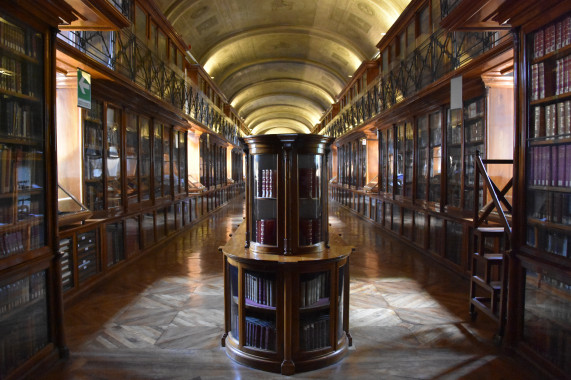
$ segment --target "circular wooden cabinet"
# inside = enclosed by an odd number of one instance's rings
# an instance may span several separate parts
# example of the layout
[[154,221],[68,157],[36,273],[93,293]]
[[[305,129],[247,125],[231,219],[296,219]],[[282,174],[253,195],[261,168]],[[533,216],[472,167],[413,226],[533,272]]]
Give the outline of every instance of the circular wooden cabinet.
[[349,257],[352,249],[337,238],[330,241],[328,233],[327,196],[327,155],[331,139],[315,135],[286,134],[246,137],[247,159],[246,219],[235,233],[233,237],[221,250],[224,254],[225,332],[222,342],[229,356],[238,362],[259,369],[290,375],[296,372],[317,369],[339,361],[346,353],[351,341],[349,330]]

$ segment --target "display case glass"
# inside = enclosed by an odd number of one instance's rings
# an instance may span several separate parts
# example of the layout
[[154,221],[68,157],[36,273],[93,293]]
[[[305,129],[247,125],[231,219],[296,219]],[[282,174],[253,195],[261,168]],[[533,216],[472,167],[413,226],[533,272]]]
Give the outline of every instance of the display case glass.
[[104,198],[104,179],[103,172],[104,168],[103,161],[103,103],[93,99],[90,110],[83,110],[84,118],[83,116],[84,161],[84,179],[85,183],[84,196],[84,203],[86,207],[93,211],[98,211],[103,210],[105,205]]
[[277,154],[261,154],[252,156],[253,185],[252,222],[252,240],[259,244],[272,246],[276,246],[278,237],[277,232],[278,200],[278,167],[277,162],[278,158]]
[[462,109],[448,109],[447,114],[447,158],[446,162],[447,166],[447,205],[453,207],[457,208],[461,207],[462,171],[462,142],[463,138],[462,129]]
[[140,197],[141,201],[146,201],[150,200],[150,192],[151,184],[150,180],[151,166],[151,158],[152,160],[151,151],[150,128],[150,122],[147,117],[139,116],[140,144],[140,152],[141,150],[140,159]]
[[426,200],[427,196],[427,189],[429,166],[429,150],[428,146],[429,142],[428,119],[428,115],[423,115],[417,119],[417,156],[418,154],[417,163],[417,177],[416,200]]
[[299,298],[300,302],[299,315],[299,345],[301,351],[309,351],[322,349],[331,346],[330,327],[331,311],[330,288],[330,271],[321,271],[323,272],[304,273],[299,275],[300,287],[300,291]]
[[130,112],[128,112],[126,116],[126,126],[125,130],[126,148],[126,172],[125,174],[127,182],[127,190],[126,188],[128,204],[134,204],[139,203],[140,199],[139,188],[139,177],[140,173],[139,166],[139,135],[140,137],[137,115]]
[[431,114],[429,119],[430,121],[429,161],[429,176],[429,201],[434,202],[441,202],[441,183],[442,149],[442,137],[441,114],[440,112],[436,112]]
[[106,112],[107,143],[106,146],[106,162],[107,186],[106,190],[107,198],[107,210],[121,207],[121,179],[122,175],[121,164],[121,153],[122,149],[121,138],[121,111],[114,107],[108,105]]
[[[463,123],[464,133],[464,184],[463,201],[465,210],[474,210],[474,204],[475,158],[476,152],[485,157],[485,99],[483,96],[475,99],[465,102],[464,107]],[[483,205],[484,187],[481,175],[480,180],[478,198],[478,211]]]
[[299,212],[299,245],[301,246],[317,244],[322,241],[324,235],[322,229],[323,212],[322,208],[323,204],[322,200],[323,178],[323,157],[318,155],[300,154],[298,157],[298,180]]

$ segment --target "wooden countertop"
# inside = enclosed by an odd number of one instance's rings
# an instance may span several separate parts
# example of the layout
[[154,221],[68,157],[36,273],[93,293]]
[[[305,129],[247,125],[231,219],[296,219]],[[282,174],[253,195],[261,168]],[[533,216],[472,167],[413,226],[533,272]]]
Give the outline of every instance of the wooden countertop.
[[293,263],[314,261],[335,260],[349,256],[353,250],[353,247],[347,245],[339,236],[335,235],[330,236],[330,247],[320,252],[308,254],[290,255],[252,253],[249,248],[244,248],[245,244],[246,223],[244,221],[235,232],[227,244],[218,249],[227,256],[239,260],[255,260],[287,264],[288,263]]

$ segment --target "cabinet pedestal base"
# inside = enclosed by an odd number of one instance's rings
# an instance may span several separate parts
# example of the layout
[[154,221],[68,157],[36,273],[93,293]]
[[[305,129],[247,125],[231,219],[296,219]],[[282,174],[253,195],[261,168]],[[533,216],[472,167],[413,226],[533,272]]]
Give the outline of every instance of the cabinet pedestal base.
[[348,351],[349,341],[346,336],[344,338],[336,351],[330,351],[323,355],[319,356],[308,355],[308,359],[288,360],[274,359],[245,352],[240,350],[229,334],[225,340],[225,346],[227,354],[230,358],[239,363],[250,367],[266,371],[280,373],[283,375],[292,375],[297,372],[304,372],[319,369],[338,362],[345,356]]

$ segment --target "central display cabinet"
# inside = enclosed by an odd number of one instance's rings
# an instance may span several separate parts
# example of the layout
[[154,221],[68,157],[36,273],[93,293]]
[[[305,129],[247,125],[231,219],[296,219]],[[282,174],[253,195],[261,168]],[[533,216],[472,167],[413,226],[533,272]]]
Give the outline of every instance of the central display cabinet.
[[221,250],[224,254],[225,290],[225,332],[222,342],[231,358],[243,364],[267,371],[280,372],[286,375],[319,368],[337,362],[346,354],[352,339],[348,331],[349,279],[349,257],[352,250],[337,237],[330,242],[328,233],[327,192],[327,156],[332,139],[316,135],[283,134],[246,137],[247,159],[246,219],[231,239]]

